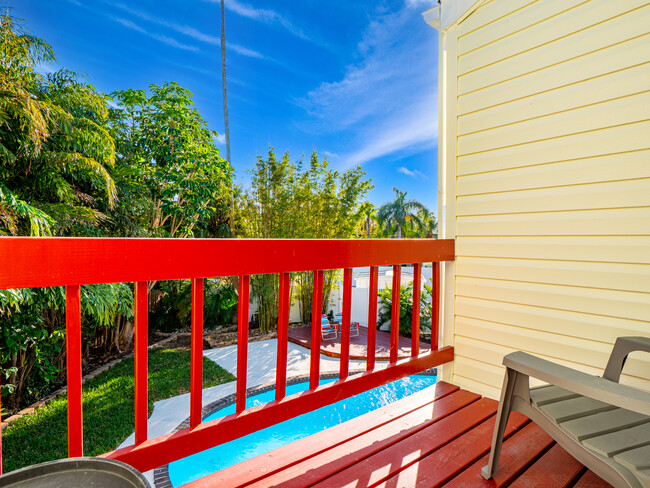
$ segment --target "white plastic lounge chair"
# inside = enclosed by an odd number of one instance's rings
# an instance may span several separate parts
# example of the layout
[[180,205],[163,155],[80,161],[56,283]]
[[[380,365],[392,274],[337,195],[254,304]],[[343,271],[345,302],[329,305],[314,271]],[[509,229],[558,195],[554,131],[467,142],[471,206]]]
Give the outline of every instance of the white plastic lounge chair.
[[337,338],[337,329],[336,324],[331,324],[328,319],[326,315],[323,314],[321,317],[321,335],[323,340],[331,340]]
[[[628,354],[634,351],[650,351],[650,337],[622,337],[617,339],[602,378],[574,370],[520,351],[506,355],[503,361],[506,371],[494,432],[489,462],[481,473],[488,480],[496,473],[506,424],[511,411],[521,412],[547,432],[567,451],[596,474],[615,487],[650,488],[650,393],[642,390],[619,384],[620,374]],[[538,378],[549,385],[529,389],[529,377]]]
[[[350,325],[350,337],[358,336],[359,334],[359,326],[358,322],[351,322]],[[342,312],[340,312],[335,315],[335,319],[339,327],[339,329],[342,325]]]

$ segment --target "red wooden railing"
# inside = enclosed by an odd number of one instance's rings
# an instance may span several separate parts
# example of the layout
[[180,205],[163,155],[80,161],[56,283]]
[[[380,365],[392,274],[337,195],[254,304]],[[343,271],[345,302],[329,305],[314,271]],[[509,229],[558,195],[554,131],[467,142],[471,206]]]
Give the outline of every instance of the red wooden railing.
[[[450,240],[278,240],[34,238],[4,238],[0,239],[0,289],[57,286],[66,286],[66,349],[68,394],[68,443],[70,456],[83,456],[83,416],[82,411],[80,285],[132,281],[135,291],[135,445],[107,453],[105,457],[121,460],[140,470],[145,471],[242,436],[400,378],[453,360],[453,347],[438,347],[439,262],[454,259],[454,242]],[[147,435],[147,283],[152,280],[192,279],[190,427],[152,440]],[[419,324],[421,263],[433,263],[432,347],[430,351],[419,355],[419,327],[413,327],[412,357],[398,361],[398,327],[391,327],[390,364],[385,369],[375,370],[376,300],[369,299],[367,373],[348,377],[352,267],[370,266],[370,298],[377,295],[378,265],[393,265],[393,325],[399,322],[400,264],[414,264],[413,324]],[[238,344],[236,414],[201,424],[202,387],[203,278],[239,275]],[[280,273],[278,336],[275,401],[245,410],[246,390],[249,283],[251,274]],[[290,280],[290,272],[314,271],[314,302],[309,390],[286,398],[286,381]],[[323,270],[343,268],[343,323],[339,381],[318,387],[320,351],[320,306],[322,302]]]

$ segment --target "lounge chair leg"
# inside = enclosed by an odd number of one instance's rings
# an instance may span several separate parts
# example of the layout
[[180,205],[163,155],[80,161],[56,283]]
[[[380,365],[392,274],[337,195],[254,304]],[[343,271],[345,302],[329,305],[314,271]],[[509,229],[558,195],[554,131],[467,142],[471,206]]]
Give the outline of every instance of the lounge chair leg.
[[507,368],[506,371],[498,409],[496,419],[488,465],[483,468],[481,473],[484,478],[489,480],[496,473],[506,425],[511,411],[513,395],[519,374],[517,371]]

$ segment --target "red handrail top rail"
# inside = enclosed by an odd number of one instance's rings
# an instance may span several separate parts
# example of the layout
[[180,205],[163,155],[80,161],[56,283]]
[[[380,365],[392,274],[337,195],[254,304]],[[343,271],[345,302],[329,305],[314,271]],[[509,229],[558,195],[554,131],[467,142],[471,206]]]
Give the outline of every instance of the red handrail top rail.
[[293,240],[289,239],[168,239],[29,237],[0,237],[0,289],[86,284],[164,280],[259,274],[324,269],[334,269],[389,264],[405,264],[454,260],[454,240],[418,239]]

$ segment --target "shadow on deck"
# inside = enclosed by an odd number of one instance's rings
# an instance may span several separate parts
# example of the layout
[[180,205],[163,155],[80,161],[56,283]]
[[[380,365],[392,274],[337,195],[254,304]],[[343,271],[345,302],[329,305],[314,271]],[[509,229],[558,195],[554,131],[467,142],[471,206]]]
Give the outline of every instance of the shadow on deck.
[[576,461],[535,424],[520,414],[513,414],[507,427],[498,474],[488,482],[481,477],[480,468],[486,465],[498,403],[440,381],[436,386],[353,420],[282,447],[188,484],[184,488],[231,487],[313,487],[353,487],[357,488],[380,487],[400,488],[413,487],[558,487],[597,488],[610,486]]
[[[359,336],[351,337],[350,344],[350,359],[365,359],[367,355],[368,329],[364,327],[359,327]],[[388,332],[376,330],[376,337],[375,359],[380,361],[389,359],[390,347],[390,335]],[[289,329],[288,335],[289,341],[307,348],[311,348],[311,325],[307,326]],[[341,338],[340,335],[335,339],[329,340],[321,340],[321,354],[332,357],[340,357],[341,351]],[[399,337],[399,345],[398,358],[408,358],[411,354],[411,338]],[[420,342],[420,353],[426,352],[431,349],[429,343]]]

